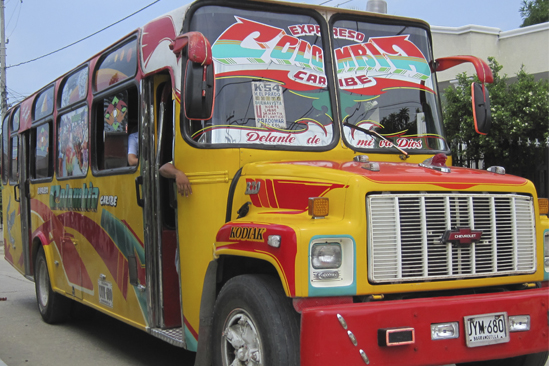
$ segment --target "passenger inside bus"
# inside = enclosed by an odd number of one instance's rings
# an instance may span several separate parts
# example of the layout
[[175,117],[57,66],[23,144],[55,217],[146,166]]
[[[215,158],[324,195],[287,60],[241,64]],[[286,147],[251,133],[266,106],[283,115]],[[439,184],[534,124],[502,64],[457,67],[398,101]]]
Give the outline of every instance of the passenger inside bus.
[[174,166],[173,162],[168,162],[160,167],[159,172],[163,177],[170,179],[175,179],[178,193],[183,196],[187,197],[192,194],[191,184],[188,178],[184,172],[178,169]]
[[138,139],[138,131],[131,133],[128,136],[128,164],[131,166],[136,166],[138,163],[139,144]]

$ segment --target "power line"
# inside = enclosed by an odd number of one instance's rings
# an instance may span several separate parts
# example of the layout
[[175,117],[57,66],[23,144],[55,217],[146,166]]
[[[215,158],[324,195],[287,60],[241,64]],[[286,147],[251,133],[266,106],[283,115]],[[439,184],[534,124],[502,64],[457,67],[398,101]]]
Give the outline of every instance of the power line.
[[51,55],[68,48],[89,38],[115,25],[131,17],[153,5],[159,2],[161,0],[156,0],[148,5],[133,13],[108,26],[85,37],[79,40],[61,48],[41,56],[33,59],[16,64],[7,66],[6,68],[10,68],[19,66],[36,61]]

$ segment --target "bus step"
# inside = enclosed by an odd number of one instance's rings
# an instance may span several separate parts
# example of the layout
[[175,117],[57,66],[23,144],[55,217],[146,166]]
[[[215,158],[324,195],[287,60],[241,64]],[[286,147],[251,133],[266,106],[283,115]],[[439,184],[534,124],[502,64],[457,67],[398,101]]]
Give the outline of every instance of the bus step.
[[183,336],[183,326],[178,328],[165,329],[155,328],[151,329],[150,331],[152,335],[165,341],[177,347],[186,348],[185,342]]

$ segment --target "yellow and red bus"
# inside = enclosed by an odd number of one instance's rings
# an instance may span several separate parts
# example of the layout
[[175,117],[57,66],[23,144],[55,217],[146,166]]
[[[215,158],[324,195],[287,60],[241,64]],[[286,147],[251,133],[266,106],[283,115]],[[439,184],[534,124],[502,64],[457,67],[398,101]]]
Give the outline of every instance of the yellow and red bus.
[[[100,311],[182,348],[197,352],[196,365],[437,365],[455,363],[463,365],[543,365],[547,359],[549,344],[548,314],[549,228],[546,200],[538,199],[533,183],[507,174],[501,166],[479,171],[451,166],[450,146],[445,138],[436,72],[464,62],[473,62],[481,83],[473,84],[472,97],[478,132],[487,133],[490,122],[489,98],[483,84],[493,81],[487,63],[470,55],[434,59],[429,25],[423,21],[369,12],[274,1],[234,1],[200,0],[151,21],[12,107],[2,119],[2,189],[5,259],[36,285],[37,306],[45,322],[54,323]],[[159,175],[160,167],[170,162],[189,177],[193,193],[187,197],[175,193],[173,182]],[[128,164],[130,136],[138,142],[137,165]]]

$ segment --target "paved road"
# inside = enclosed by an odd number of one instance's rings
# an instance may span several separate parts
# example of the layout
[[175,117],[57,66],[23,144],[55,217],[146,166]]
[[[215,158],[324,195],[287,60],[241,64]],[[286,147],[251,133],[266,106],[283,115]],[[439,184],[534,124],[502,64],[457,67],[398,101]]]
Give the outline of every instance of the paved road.
[[163,365],[192,366],[194,362],[194,354],[168,344],[142,331],[99,313],[92,321],[73,322],[54,326],[44,323],[38,313],[34,291],[34,283],[26,279],[15,270],[4,259],[3,246],[0,246],[0,298],[7,298],[0,302],[0,366],[4,363],[8,366],[61,366],[65,365],[90,366],[154,366]]

